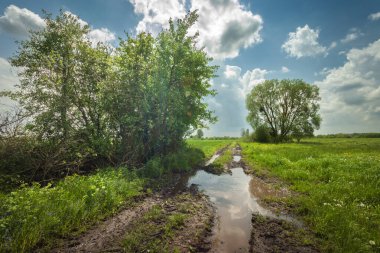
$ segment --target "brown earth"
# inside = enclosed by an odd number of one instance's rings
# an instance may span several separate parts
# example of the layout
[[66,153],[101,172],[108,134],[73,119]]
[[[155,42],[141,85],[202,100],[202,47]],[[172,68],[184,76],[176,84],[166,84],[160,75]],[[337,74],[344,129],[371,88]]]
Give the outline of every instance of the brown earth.
[[313,244],[311,239],[305,235],[305,231],[288,222],[282,220],[267,218],[257,215],[253,215],[252,220],[252,228],[250,244],[251,245],[250,252],[255,253],[283,252],[296,253],[310,253],[319,252]]

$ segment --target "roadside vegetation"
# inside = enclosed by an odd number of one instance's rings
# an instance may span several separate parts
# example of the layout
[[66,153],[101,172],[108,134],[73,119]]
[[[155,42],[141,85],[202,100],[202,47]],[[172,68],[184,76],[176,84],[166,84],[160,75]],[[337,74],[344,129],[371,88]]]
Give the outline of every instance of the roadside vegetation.
[[340,138],[312,138],[300,143],[272,144],[246,143],[242,142],[243,158],[252,168],[252,172],[262,177],[276,177],[288,183],[291,190],[299,193],[286,201],[292,209],[303,218],[321,240],[323,252],[380,252],[380,194],[379,190],[380,180],[380,139]]
[[[137,202],[144,189],[149,189],[155,181],[170,181],[173,174],[187,172],[204,162],[205,155],[202,151],[188,146],[185,140],[194,130],[202,128],[216,120],[202,98],[216,94],[211,88],[210,80],[218,67],[210,65],[211,60],[205,52],[194,45],[198,34],[189,35],[188,31],[198,18],[196,11],[188,13],[183,19],[169,22],[169,27],[163,30],[155,37],[144,32],[133,36],[127,34],[115,48],[101,43],[93,45],[88,38],[90,27],[82,24],[77,16],[62,11],[55,17],[47,13],[44,18],[46,25],[42,30],[32,31],[27,39],[18,43],[18,51],[10,60],[11,65],[19,70],[20,85],[10,91],[2,91],[0,95],[10,98],[17,102],[15,110],[0,114],[0,252],[29,252],[41,247],[50,248],[55,239],[76,235],[86,230],[91,224]],[[211,146],[206,152],[213,153],[220,146]]]
[[0,252],[22,252],[29,251],[38,245],[49,247],[53,243],[52,239],[82,232],[97,220],[104,218],[124,207],[132,205],[143,192],[144,180],[137,177],[135,173],[125,168],[116,169],[108,167],[90,176],[81,176],[75,175],[69,176],[55,185],[49,185],[42,187],[36,183],[31,187],[25,186],[9,194],[0,197],[0,242]]

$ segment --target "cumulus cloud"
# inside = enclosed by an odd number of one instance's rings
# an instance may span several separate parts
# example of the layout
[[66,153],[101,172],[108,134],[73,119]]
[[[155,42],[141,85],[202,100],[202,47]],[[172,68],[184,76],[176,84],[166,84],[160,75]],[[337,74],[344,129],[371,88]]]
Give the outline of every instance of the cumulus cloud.
[[[27,37],[30,30],[39,30],[43,29],[46,25],[45,21],[37,14],[25,8],[20,8],[14,5],[10,5],[4,10],[4,15],[0,17],[0,32],[5,32],[17,37]],[[116,38],[115,34],[106,28],[102,28],[98,29],[92,29],[87,36],[94,46],[99,42],[103,43],[108,44],[115,40]],[[65,11],[65,14],[74,16],[78,18],[78,22],[83,26],[89,25],[88,23],[69,11]]]
[[28,36],[30,30],[39,30],[45,28],[45,23],[43,19],[38,15],[25,8],[20,8],[14,5],[9,5],[5,10],[3,16],[0,16],[0,32],[8,33],[16,37],[24,37]]
[[[249,47],[262,41],[260,34],[263,23],[262,18],[248,10],[236,0],[190,0],[189,5],[191,11],[198,10],[199,18],[191,32],[200,31],[198,45],[205,48],[209,55],[217,59],[233,58],[239,55],[240,49]],[[182,18],[186,15],[186,0],[171,0],[167,1],[151,0],[130,0],[134,7],[135,13],[143,16],[136,28],[137,32],[146,31],[156,35],[162,28],[166,28],[170,17],[175,19]]]
[[[17,69],[11,66],[9,62],[5,59],[1,57],[0,58],[0,91],[10,90],[14,89],[15,85],[19,83],[19,79],[17,75]],[[4,112],[5,111],[15,104],[13,100],[8,99],[10,98],[0,97],[0,112]]]
[[350,29],[349,33],[340,41],[343,43],[347,43],[357,39],[358,38],[362,36],[363,36],[363,32],[362,34],[359,29],[355,28],[351,28],[353,29]]
[[236,0],[191,0],[191,10],[198,9],[199,19],[194,28],[199,31],[200,35],[199,40],[200,45],[205,46],[207,52],[216,59],[234,58],[238,56],[241,48],[246,48],[261,42],[262,40],[260,33],[263,25],[263,21],[260,15],[254,14],[248,10]]
[[316,30],[312,29],[307,25],[303,27],[297,27],[296,32],[290,32],[287,40],[282,46],[282,48],[289,56],[298,58],[312,56],[323,55],[327,55],[327,48],[319,44],[318,40],[320,31],[317,28]]
[[370,20],[375,21],[380,19],[380,12],[378,12],[376,13],[370,14],[368,17]]
[[101,28],[99,29],[95,29],[90,31],[88,35],[88,39],[95,45],[100,42],[100,43],[109,44],[115,40],[116,38],[115,34],[106,28]]
[[135,13],[143,16],[142,20],[138,24],[136,28],[136,32],[149,32],[156,35],[160,32],[162,28],[168,28],[168,20],[171,18],[176,19],[183,18],[186,14],[185,4],[185,0],[167,0],[163,1],[159,0],[129,0],[131,4],[133,4]]
[[286,67],[286,66],[282,66],[281,71],[283,73],[287,73],[291,71]]
[[256,85],[264,80],[269,71],[257,68],[242,73],[242,69],[237,66],[226,65],[226,66],[221,67],[218,74],[220,76],[213,80],[213,88],[217,90],[218,94],[212,98],[207,98],[207,101],[211,110],[214,110],[219,120],[215,125],[210,126],[210,129],[205,132],[208,136],[228,136],[239,136],[241,128],[248,128],[249,126],[246,120],[246,117],[248,113],[245,104],[245,98],[248,93]]
[[321,88],[322,99],[321,108],[322,112],[327,119],[326,125],[331,125],[339,119],[350,123],[353,128],[358,127],[356,131],[360,131],[360,127],[365,126],[374,128],[366,131],[374,131],[380,122],[380,71],[380,39],[361,49],[351,49],[346,55],[346,62],[340,67],[324,71],[328,74],[323,80],[315,83]]

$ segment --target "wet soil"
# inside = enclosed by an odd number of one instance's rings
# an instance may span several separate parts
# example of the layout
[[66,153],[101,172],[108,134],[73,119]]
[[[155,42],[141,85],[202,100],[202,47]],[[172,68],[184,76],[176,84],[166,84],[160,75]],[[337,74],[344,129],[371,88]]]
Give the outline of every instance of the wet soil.
[[255,253],[281,252],[298,253],[310,253],[319,252],[313,244],[311,238],[307,236],[308,231],[298,227],[291,223],[282,220],[265,217],[258,215],[253,215],[252,220],[252,228],[250,244],[250,252]]

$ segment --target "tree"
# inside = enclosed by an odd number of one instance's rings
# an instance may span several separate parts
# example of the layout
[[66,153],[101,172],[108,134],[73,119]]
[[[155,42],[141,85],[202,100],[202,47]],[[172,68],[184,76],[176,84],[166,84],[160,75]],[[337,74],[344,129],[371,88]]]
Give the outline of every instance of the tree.
[[196,134],[197,138],[202,139],[204,135],[203,131],[200,129],[197,130],[197,136]]
[[263,125],[269,128],[271,136],[275,142],[282,142],[294,134],[298,136],[312,135],[314,130],[320,127],[321,118],[318,112],[320,99],[318,86],[308,84],[302,80],[296,79],[292,80],[267,80],[253,88],[251,92],[247,95],[246,104],[249,113],[247,119],[254,129],[258,128],[259,126]]
[[77,16],[62,11],[54,20],[48,13],[45,18],[46,27],[40,31],[31,31],[29,38],[20,42],[16,55],[10,59],[12,65],[21,69],[19,76],[21,80],[17,90],[12,92],[4,93],[17,101],[25,114],[29,116],[27,123],[27,129],[48,153],[52,160],[39,167],[47,167],[48,163],[51,169],[57,171],[61,168],[77,167],[86,162],[85,158],[107,156],[111,143],[107,133],[107,125],[102,98],[102,91],[108,79],[110,67],[110,54],[108,48],[100,44],[93,48],[87,36],[90,31],[88,25],[83,26]]

